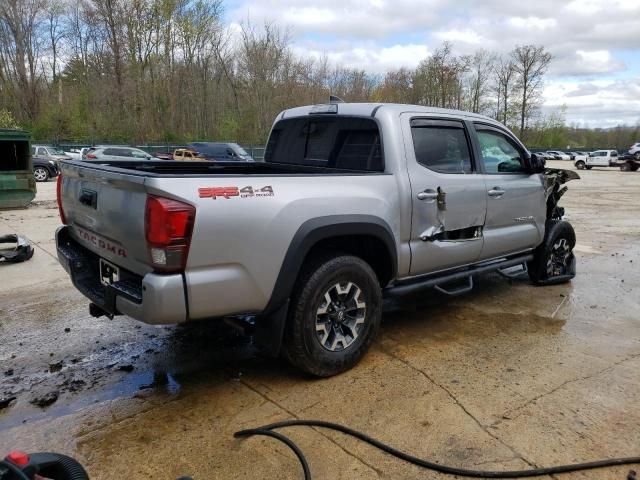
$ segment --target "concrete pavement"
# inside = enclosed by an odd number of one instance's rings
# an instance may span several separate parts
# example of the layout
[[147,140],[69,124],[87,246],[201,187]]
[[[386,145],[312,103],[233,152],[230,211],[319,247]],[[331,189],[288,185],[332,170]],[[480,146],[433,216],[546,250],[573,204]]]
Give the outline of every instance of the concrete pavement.
[[[170,479],[189,474],[196,479],[261,478],[302,478],[300,467],[290,451],[269,439],[234,440],[235,430],[289,418],[312,418],[344,423],[408,452],[460,467],[488,469],[513,469],[640,454],[640,307],[640,240],[640,174],[595,168],[581,173],[583,180],[568,183],[569,191],[562,202],[577,233],[578,276],[571,284],[537,288],[524,281],[508,281],[495,274],[478,277],[473,293],[452,300],[430,292],[385,315],[382,331],[372,350],[355,369],[334,378],[317,380],[305,377],[282,361],[260,357],[248,340],[219,324],[199,324],[183,327],[151,327],[123,317],[94,319],[88,315],[86,299],[76,292],[55,260],[53,233],[58,224],[54,182],[40,185],[35,205],[26,210],[0,211],[0,233],[22,233],[35,243],[36,253],[26,264],[0,265],[0,397],[16,396],[14,403],[0,411],[0,453],[16,447],[28,451],[53,450],[75,456],[86,465],[92,479]],[[446,477],[407,465],[341,434],[298,426],[286,431],[304,449],[316,479],[417,479]],[[624,479],[629,466],[561,476],[572,479]],[[45,409],[29,403],[55,391],[58,399]]]

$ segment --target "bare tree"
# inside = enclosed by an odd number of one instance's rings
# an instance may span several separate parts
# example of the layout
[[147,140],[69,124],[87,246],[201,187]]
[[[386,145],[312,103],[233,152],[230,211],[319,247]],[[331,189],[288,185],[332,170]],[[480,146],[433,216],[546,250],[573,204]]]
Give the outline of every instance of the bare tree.
[[515,71],[518,76],[517,84],[520,90],[520,136],[523,138],[528,119],[531,117],[532,112],[538,107],[543,84],[543,78],[545,73],[552,58],[551,54],[545,51],[544,46],[528,45],[517,46],[511,53]]
[[490,88],[491,73],[493,69],[495,61],[495,55],[485,50],[479,50],[470,58],[469,67],[470,109],[475,113],[482,113],[486,108],[486,98]]
[[495,75],[495,87],[497,98],[496,119],[507,125],[510,119],[511,105],[516,73],[514,65],[512,60],[508,58],[501,58],[495,67],[494,73]]
[[41,75],[40,66],[41,33],[40,28],[41,15],[45,6],[44,0],[2,0],[0,4],[0,36],[2,40],[3,62],[9,76],[15,79],[20,97],[21,105],[26,116],[31,121],[35,120],[39,105],[39,97],[38,84]]

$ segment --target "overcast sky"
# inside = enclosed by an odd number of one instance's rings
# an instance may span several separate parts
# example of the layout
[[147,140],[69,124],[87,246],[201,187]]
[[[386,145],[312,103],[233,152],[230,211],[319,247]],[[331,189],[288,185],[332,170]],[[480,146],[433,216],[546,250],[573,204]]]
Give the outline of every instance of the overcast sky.
[[622,123],[633,125],[640,123],[640,0],[482,0],[325,0],[314,2],[298,0],[227,0],[225,4],[227,21],[237,23],[250,19],[252,23],[271,21],[290,28],[293,50],[302,56],[325,54],[335,63],[378,73],[403,66],[414,67],[444,41],[451,41],[457,54],[470,53],[480,48],[498,52],[507,52],[517,44],[542,44],[555,56],[546,79],[543,110],[550,111],[564,104],[567,108],[566,121],[593,127],[608,127]]

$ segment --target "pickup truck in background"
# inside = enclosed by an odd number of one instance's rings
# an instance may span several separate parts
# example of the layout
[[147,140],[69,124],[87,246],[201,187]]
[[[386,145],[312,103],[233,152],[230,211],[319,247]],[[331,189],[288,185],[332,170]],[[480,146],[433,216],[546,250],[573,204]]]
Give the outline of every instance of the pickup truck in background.
[[585,158],[575,159],[574,165],[579,169],[586,169],[590,170],[594,167],[608,167],[617,166],[618,154],[617,150],[597,150],[592,152]]
[[366,352],[380,326],[383,297],[404,297],[432,287],[449,296],[471,291],[475,274],[495,270],[509,277],[526,273],[536,285],[569,281],[575,274],[575,233],[557,203],[566,190],[564,183],[579,176],[574,172],[547,168],[504,126],[489,118],[471,113],[411,105],[332,103],[288,109],[277,116],[269,138],[264,162],[233,162],[137,161],[94,164],[65,161],[58,183],[58,202],[63,225],[56,233],[58,258],[76,287],[89,299],[93,316],[124,314],[150,324],[169,324],[208,319],[249,319],[256,344],[271,355],[281,354],[300,369],[317,376],[331,376],[352,367]]

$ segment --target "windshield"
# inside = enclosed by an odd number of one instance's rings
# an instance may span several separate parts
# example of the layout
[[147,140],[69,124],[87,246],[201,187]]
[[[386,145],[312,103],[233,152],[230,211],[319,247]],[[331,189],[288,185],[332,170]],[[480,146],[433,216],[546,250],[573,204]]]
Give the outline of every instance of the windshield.
[[51,154],[56,155],[63,155],[65,154],[63,150],[62,149],[49,147],[48,149]]
[[235,149],[237,153],[241,156],[249,156],[248,152],[245,151],[242,147],[238,146],[236,146]]

